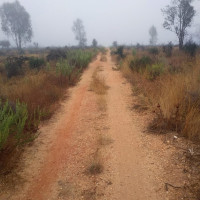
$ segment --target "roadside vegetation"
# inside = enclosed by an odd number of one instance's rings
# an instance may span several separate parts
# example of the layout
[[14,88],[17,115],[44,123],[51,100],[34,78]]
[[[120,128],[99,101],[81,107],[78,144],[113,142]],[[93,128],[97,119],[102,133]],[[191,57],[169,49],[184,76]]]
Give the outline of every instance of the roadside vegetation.
[[200,101],[200,92],[199,88],[200,84],[199,78],[200,76],[199,65],[200,61],[199,54],[196,47],[195,54],[191,53],[191,43],[188,47],[188,43],[184,46],[185,50],[180,51],[170,43],[168,45],[161,47],[144,47],[141,49],[131,48],[125,49],[126,54],[126,58],[120,61],[121,65],[121,69],[125,77],[128,78],[134,87],[134,93],[141,97],[142,105],[139,106],[141,107],[149,108],[156,113],[156,118],[151,127],[161,132],[168,130],[175,131],[188,138],[194,140],[200,140],[200,115],[199,111]]
[[178,161],[182,162],[187,170],[188,176],[190,176],[186,194],[190,194],[199,200],[199,194],[198,192],[200,187],[199,182],[199,160],[200,128],[200,114],[199,110],[200,106],[200,63],[199,50],[197,44],[194,55],[191,51],[191,46],[195,46],[193,42],[189,45],[187,42],[181,51],[175,46],[170,43],[168,45],[160,46],[142,46],[141,48],[133,47],[124,47],[123,54],[126,56],[123,58],[118,54],[115,48],[112,49],[113,58],[115,61],[118,68],[133,86],[133,94],[136,98],[133,108],[142,113],[151,112],[152,117],[152,121],[149,122],[148,132],[159,134],[167,134],[163,137],[169,137],[169,135],[173,135],[173,141],[171,145],[177,148],[177,152],[183,151],[183,155],[180,153],[181,159],[177,157]]
[[32,55],[28,53],[22,56],[5,56],[1,57],[0,68],[1,68],[0,77],[0,154],[2,159],[0,163],[3,165],[3,155],[13,151],[15,148],[33,140],[37,136],[36,132],[38,129],[40,121],[48,119],[51,117],[58,105],[58,102],[66,95],[66,88],[75,85],[80,78],[80,75],[96,55],[97,50],[89,49],[52,49],[54,50],[47,51],[45,56],[38,54]]

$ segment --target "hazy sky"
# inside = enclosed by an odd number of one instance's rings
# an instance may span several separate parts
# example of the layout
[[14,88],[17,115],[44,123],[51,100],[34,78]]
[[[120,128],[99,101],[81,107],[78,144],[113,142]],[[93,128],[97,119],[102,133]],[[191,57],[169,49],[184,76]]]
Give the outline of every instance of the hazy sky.
[[[158,42],[160,43],[172,41],[177,43],[177,40],[174,34],[166,30],[162,27],[163,19],[161,8],[165,7],[171,0],[19,0],[21,3],[29,13],[31,17],[34,34],[32,42],[38,42],[40,46],[46,46],[57,45],[61,46],[68,45],[73,45],[77,44],[72,29],[73,22],[78,18],[82,19],[84,23],[88,41],[87,43],[91,44],[92,39],[96,38],[99,44],[106,45],[111,45],[114,40],[121,44],[134,44],[138,43],[145,44],[149,43],[149,35],[148,31],[151,25],[155,25],[158,32]],[[193,24],[195,28],[200,22],[200,1],[196,0],[194,4],[197,11],[197,13]],[[7,2],[14,2],[11,0],[0,0],[0,4]],[[0,31],[0,39],[5,38],[5,36]]]

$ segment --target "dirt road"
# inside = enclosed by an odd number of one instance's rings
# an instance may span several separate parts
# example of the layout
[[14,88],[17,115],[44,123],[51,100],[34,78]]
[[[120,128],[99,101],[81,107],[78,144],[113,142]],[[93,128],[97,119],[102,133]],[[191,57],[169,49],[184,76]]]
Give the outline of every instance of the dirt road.
[[[21,178],[21,184],[15,184],[16,186],[12,192],[6,193],[0,199],[23,200],[47,200],[66,199],[75,200],[84,199],[88,200],[92,199],[115,200],[159,200],[169,199],[164,188],[163,175],[165,171],[162,164],[164,160],[160,156],[166,155],[164,159],[168,159],[171,155],[170,152],[161,154],[160,152],[164,152],[162,143],[159,139],[152,135],[146,135],[143,131],[147,123],[148,117],[141,118],[140,114],[136,113],[132,108],[134,100],[130,84],[124,79],[119,71],[113,70],[115,66],[111,60],[110,52],[107,52],[107,62],[101,62],[99,56],[88,68],[84,73],[81,80],[78,85],[71,89],[68,94],[69,98],[65,100],[57,114],[46,124],[42,126],[40,130],[41,134],[34,144],[27,149],[22,158],[18,173]],[[103,77],[109,89],[104,97],[108,108],[104,110],[99,109],[98,101],[99,96],[90,89],[93,74],[97,67],[100,67],[99,75]],[[87,169],[90,169],[97,157],[102,167],[101,171],[97,173],[89,173]],[[179,178],[175,177],[173,180],[179,182]]]

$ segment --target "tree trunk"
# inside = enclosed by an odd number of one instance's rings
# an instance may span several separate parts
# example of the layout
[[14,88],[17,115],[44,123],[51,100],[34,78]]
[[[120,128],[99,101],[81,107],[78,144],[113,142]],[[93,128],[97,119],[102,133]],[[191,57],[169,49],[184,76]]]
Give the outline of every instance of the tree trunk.
[[181,36],[179,39],[179,50],[182,50],[183,48],[183,38]]
[[19,42],[18,46],[18,50],[19,54],[20,54],[24,53],[22,51],[22,42],[20,34],[19,37],[18,42]]

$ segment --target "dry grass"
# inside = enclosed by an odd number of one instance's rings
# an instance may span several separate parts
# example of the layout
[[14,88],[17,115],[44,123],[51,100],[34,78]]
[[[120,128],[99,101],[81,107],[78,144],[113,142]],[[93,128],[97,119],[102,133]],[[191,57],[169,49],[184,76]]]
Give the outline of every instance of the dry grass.
[[103,62],[107,62],[107,58],[106,55],[101,55],[101,57],[100,61]]
[[94,72],[92,77],[92,81],[90,85],[90,89],[94,92],[99,95],[105,95],[107,91],[108,87],[107,87],[105,82],[105,78],[99,75],[98,74],[98,70],[99,72],[100,68],[97,68]]
[[102,166],[101,162],[97,161],[93,161],[88,168],[88,170],[87,170],[90,175],[94,175],[101,174],[103,171],[103,164]]
[[98,107],[101,112],[105,112],[107,109],[107,103],[105,97],[101,95],[101,96],[98,97],[97,102]]
[[[145,71],[143,74],[134,72],[129,68],[129,64],[132,59],[134,59],[133,56],[128,56],[124,61],[121,70],[123,74],[133,85],[134,89],[133,88],[134,94],[141,98],[142,95],[141,104],[143,105],[145,104],[154,111],[157,115],[158,120],[154,120],[154,127],[158,125],[159,130],[164,129],[168,129],[177,131],[183,135],[191,139],[200,139],[200,115],[199,111],[200,105],[200,79],[199,58],[191,60],[183,55],[185,54],[176,52],[174,56],[170,58],[162,57],[158,62],[163,62],[165,66],[165,70],[164,74],[153,81],[148,80]],[[176,70],[176,73],[171,73],[169,69]],[[142,54],[148,55],[147,53],[142,52]]]
[[[51,75],[41,71],[42,72],[36,73],[30,73],[25,76],[26,77],[20,78],[15,78],[1,85],[1,97],[6,98],[4,99],[9,99],[9,101],[15,102],[18,98],[21,102],[25,102],[27,104],[29,112],[32,113],[39,107],[42,110],[48,115],[52,114],[54,110],[54,105],[62,96],[64,92],[64,88],[68,86],[67,83],[65,87],[60,86],[59,81],[56,76]],[[45,116],[48,117],[50,116]]]
[[109,136],[101,135],[100,136],[98,142],[101,146],[105,146],[109,145],[113,143],[113,138],[112,140]]
[[97,148],[96,153],[95,151],[94,156],[92,160],[89,164],[86,170],[86,174],[91,175],[97,175],[102,173],[104,168],[103,166],[103,162],[100,154],[99,148]]
[[[192,59],[176,49],[173,53],[172,57],[168,58],[160,51],[159,57],[155,57],[156,62],[164,64],[164,73],[154,80],[148,80],[148,79],[145,73],[137,72],[132,71],[129,67],[130,61],[135,58],[130,55],[124,60],[121,70],[123,74],[133,85],[133,94],[138,97],[136,98],[139,102],[139,106],[137,105],[133,106],[139,108],[143,105],[151,109],[155,115],[154,119],[149,126],[149,130],[158,133],[162,133],[171,132],[165,135],[172,134],[173,136],[173,143],[179,155],[174,161],[178,163],[181,156],[180,150],[186,149],[183,154],[184,170],[187,169],[190,177],[187,189],[192,193],[191,196],[195,199],[199,199],[199,169],[200,163],[199,159],[200,125],[200,56],[198,55]],[[174,134],[177,135],[184,136],[192,141],[179,137],[179,144],[176,148],[177,142],[174,144]],[[139,51],[136,56],[148,55],[148,51]],[[187,150],[192,148],[193,155]],[[173,132],[179,132],[176,134]],[[194,153],[193,151],[194,146]]]

